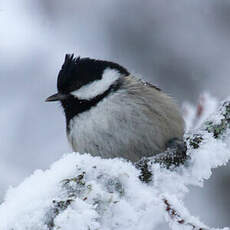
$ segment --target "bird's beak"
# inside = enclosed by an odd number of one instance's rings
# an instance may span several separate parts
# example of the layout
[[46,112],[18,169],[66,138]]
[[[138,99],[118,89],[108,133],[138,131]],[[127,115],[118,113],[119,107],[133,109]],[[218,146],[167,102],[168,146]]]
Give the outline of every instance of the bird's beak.
[[56,101],[64,100],[69,96],[66,94],[56,93],[56,94],[49,96],[45,101],[45,102],[49,102]]

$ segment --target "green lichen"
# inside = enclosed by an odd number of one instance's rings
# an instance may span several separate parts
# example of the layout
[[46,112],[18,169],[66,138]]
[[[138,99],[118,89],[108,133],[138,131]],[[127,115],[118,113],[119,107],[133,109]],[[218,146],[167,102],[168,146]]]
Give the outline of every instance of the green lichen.
[[226,130],[230,128],[230,103],[228,102],[226,102],[222,105],[224,106],[221,111],[221,114],[223,118],[217,124],[212,121],[205,122],[206,128],[205,130],[209,132],[209,133],[213,133],[213,136],[216,138],[221,138],[226,131]]
[[196,149],[200,147],[200,144],[203,140],[203,136],[200,134],[193,134],[192,136],[187,138],[186,140],[189,146],[193,148],[194,149]]

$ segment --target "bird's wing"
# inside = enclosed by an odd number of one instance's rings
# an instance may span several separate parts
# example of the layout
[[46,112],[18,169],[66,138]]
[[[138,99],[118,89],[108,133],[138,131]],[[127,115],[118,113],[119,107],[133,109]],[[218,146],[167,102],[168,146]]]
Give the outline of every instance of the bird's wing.
[[144,82],[142,81],[143,84],[147,86],[155,89],[159,91],[160,91],[162,90],[158,87],[148,82]]

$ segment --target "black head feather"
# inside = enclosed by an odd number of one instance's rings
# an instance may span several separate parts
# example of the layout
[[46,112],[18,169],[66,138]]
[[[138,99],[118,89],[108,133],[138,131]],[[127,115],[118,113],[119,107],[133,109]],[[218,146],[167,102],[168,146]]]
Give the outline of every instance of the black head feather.
[[125,68],[115,63],[107,61],[98,60],[87,58],[81,58],[79,57],[75,58],[73,54],[66,54],[64,63],[59,73],[57,83],[58,92],[69,96],[65,100],[61,100],[62,105],[65,113],[66,119],[67,130],[69,130],[69,123],[71,119],[79,114],[88,110],[97,105],[98,102],[102,100],[109,94],[118,90],[120,86],[120,82],[116,82],[116,84],[112,85],[104,92],[100,95],[97,95],[96,97],[89,100],[80,100],[69,93],[76,90],[89,83],[93,81],[102,79],[103,73],[105,69],[109,68],[114,69],[121,73],[121,75],[127,76],[129,73]]
[[66,93],[68,93],[74,90],[76,90],[85,85],[95,80],[100,80],[102,77],[103,71],[107,68],[115,69],[123,75],[129,75],[129,72],[123,67],[115,63],[107,61],[98,60],[87,58],[74,57],[74,54],[66,54],[64,64],[63,64],[58,76],[57,87],[59,92]]

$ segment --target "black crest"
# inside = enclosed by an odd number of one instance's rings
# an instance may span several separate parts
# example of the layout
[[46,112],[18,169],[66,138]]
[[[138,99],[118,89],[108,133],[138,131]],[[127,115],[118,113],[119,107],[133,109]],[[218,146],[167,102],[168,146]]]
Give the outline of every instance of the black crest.
[[107,61],[98,60],[87,58],[74,57],[74,54],[66,54],[64,64],[63,64],[58,76],[57,85],[58,91],[63,93],[67,93],[80,88],[80,87],[89,83],[95,80],[100,80],[102,77],[103,71],[107,68],[115,69],[125,76],[130,74],[129,73],[124,67],[123,67],[115,63]]

